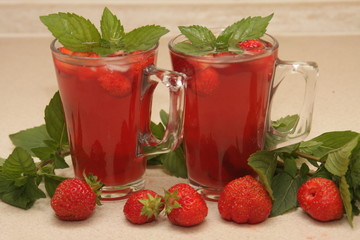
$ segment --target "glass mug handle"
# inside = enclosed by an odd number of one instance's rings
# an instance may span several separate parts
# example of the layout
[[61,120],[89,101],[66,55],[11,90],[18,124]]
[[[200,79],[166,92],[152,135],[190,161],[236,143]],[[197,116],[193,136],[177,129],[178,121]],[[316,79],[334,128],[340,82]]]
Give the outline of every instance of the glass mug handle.
[[[157,139],[151,132],[142,134],[139,139],[138,155],[144,155],[146,156],[170,152],[175,149],[180,143],[182,141],[183,133],[184,106],[185,98],[185,83],[186,75],[182,73],[156,68],[153,64],[144,70],[144,81],[150,84],[156,84],[160,82],[164,84],[168,88],[170,95],[169,111],[168,120],[164,135],[161,140]],[[151,76],[155,76],[155,78],[150,79]]]
[[266,137],[265,149],[272,149],[281,147],[302,141],[309,134],[311,127],[315,94],[316,82],[318,75],[318,65],[314,62],[287,61],[277,60],[275,67],[275,75],[270,97],[270,110],[273,108],[272,103],[274,95],[282,82],[289,77],[295,75],[300,75],[305,82],[305,87],[303,101],[298,115],[294,115],[293,122],[290,128],[283,129],[274,127],[270,117],[268,117],[268,131]]

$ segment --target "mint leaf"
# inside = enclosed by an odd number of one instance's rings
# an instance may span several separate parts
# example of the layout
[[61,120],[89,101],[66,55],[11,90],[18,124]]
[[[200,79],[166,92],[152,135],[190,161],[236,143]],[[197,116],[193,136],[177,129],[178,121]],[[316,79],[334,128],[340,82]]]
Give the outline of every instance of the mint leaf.
[[42,198],[46,198],[46,195],[40,190],[36,184],[36,177],[27,177],[26,182],[20,186],[16,186],[14,181],[7,180],[3,181],[0,177],[0,197],[2,201],[9,204],[23,209],[27,209],[31,208],[37,199]]
[[355,186],[359,186],[360,188],[360,141],[359,141],[357,146],[352,152],[352,154],[350,158],[349,173],[352,182]]
[[169,30],[163,27],[156,25],[147,25],[135,29],[125,34],[123,41],[124,46],[124,50],[129,53],[132,52],[140,50],[147,50],[154,46],[159,40],[162,36],[169,32]]
[[153,122],[150,123],[150,128],[152,133],[157,139],[161,140],[163,138],[165,131],[164,125],[161,123],[156,124]]
[[35,175],[36,173],[36,167],[34,162],[29,153],[25,150],[19,147],[16,147],[10,155],[5,161],[2,167],[2,170],[1,174],[4,178],[14,180],[14,179],[22,177],[24,175]]
[[231,37],[229,39],[229,46],[231,46],[235,45],[240,42],[248,40],[256,39],[262,37],[265,33],[268,25],[273,16],[273,14],[270,15],[266,17],[264,17],[256,16],[258,17],[249,17],[241,20],[233,24],[230,28],[232,31]]
[[180,31],[190,42],[182,42],[178,43],[173,47],[176,51],[185,53],[190,55],[199,56],[204,55],[215,52],[215,44],[216,38],[214,34],[208,28],[201,26],[195,25],[185,27],[187,26],[180,26],[178,27]]
[[184,36],[188,38],[192,45],[204,51],[209,51],[214,50],[216,37],[215,36],[208,28],[201,26],[195,25],[194,25],[186,27],[187,26],[180,26],[178,27],[180,31]]
[[40,19],[42,23],[46,25],[55,38],[62,44],[67,48],[73,51],[85,52],[90,51],[95,47],[100,45],[100,34],[94,25],[88,20],[84,18],[73,13],[65,13],[59,12],[61,13],[46,15],[48,16],[41,16]]
[[36,174],[36,167],[34,162],[29,153],[25,150],[17,146],[4,163],[2,169],[0,173],[0,198],[3,202],[25,209],[27,209],[31,207],[37,199],[46,197],[44,193],[38,188],[38,178]]
[[300,145],[299,150],[304,153],[309,154],[313,154],[317,149],[323,145],[323,143],[321,142],[310,140],[312,141],[301,142]]
[[353,226],[352,222],[353,220],[353,213],[351,201],[351,194],[349,190],[349,186],[344,175],[340,178],[339,189],[340,193],[343,203],[347,219],[350,225]]
[[5,161],[5,159],[1,158],[0,159],[0,173],[2,171],[2,167]]
[[284,159],[284,171],[292,177],[295,177],[297,173],[297,169],[298,170],[296,162],[294,158],[292,157],[288,157]]
[[45,188],[50,197],[52,197],[58,185],[67,178],[50,174],[44,174],[43,176],[44,178]]
[[173,48],[175,51],[184,53],[189,55],[196,56],[201,56],[209,54],[214,52],[213,49],[208,50],[206,49],[199,48],[190,43],[186,42],[180,42],[173,46]]
[[317,148],[312,150],[312,155],[318,158],[322,158],[331,152],[336,151],[336,149],[342,148],[345,145],[351,141],[355,138],[359,136],[359,133],[354,132],[350,131],[333,131],[335,132],[330,132],[324,133],[310,140],[303,143],[301,144],[305,144],[309,142],[309,141],[322,143],[322,145]]
[[344,146],[329,153],[325,164],[326,169],[333,174],[340,177],[345,175],[348,169],[349,164],[350,160],[350,156],[353,149],[357,146],[359,138],[360,135],[359,135],[353,139],[346,144]]
[[69,166],[66,162],[64,158],[64,157],[61,156],[57,154],[54,157],[54,167],[57,169],[61,169],[68,168]]
[[16,147],[20,147],[26,150],[31,154],[34,155],[34,153],[30,150],[37,147],[44,147],[47,145],[43,142],[51,139],[51,138],[47,132],[45,124],[40,126],[20,131],[16,133],[9,135],[9,137],[12,142]]
[[101,31],[102,35],[102,39],[107,41],[109,42],[111,46],[119,46],[121,41],[125,34],[124,29],[120,21],[117,17],[117,16],[112,13],[107,7],[105,7],[103,13],[100,24]]
[[46,146],[47,147],[42,147],[32,148],[31,150],[35,155],[37,157],[41,160],[49,160],[53,155],[55,151],[54,149]]
[[48,134],[52,137],[50,138],[54,139],[59,146],[66,145],[68,144],[68,138],[67,133],[64,113],[62,104],[59,92],[56,92],[55,94],[48,105],[46,106],[45,111],[45,119],[46,127]]
[[161,121],[164,126],[167,126],[169,115],[165,110],[160,110],[160,117]]
[[271,184],[273,176],[274,175],[277,163],[277,156],[274,152],[263,150],[265,151],[259,151],[251,155],[249,159],[248,160],[248,165],[251,166],[254,171],[258,174],[261,181],[271,197],[273,198],[273,191],[271,187]]
[[277,216],[296,208],[298,204],[297,201],[297,193],[298,189],[305,181],[305,179],[299,176],[294,178],[285,172],[282,172],[274,177],[272,184],[273,193],[274,199],[272,210],[270,216],[273,217]]
[[110,47],[106,47],[100,46],[101,47],[96,47],[91,50],[96,53],[102,57],[108,56],[109,55],[119,50],[119,48]]
[[184,151],[181,146],[176,149],[168,153],[160,155],[160,158],[163,165],[166,170],[167,170],[173,175],[177,177],[183,178],[187,178],[187,171]]
[[297,124],[299,120],[300,116],[296,114],[294,115],[289,115],[285,117],[283,117],[275,121],[272,121],[272,127],[281,132],[288,132],[296,127]]

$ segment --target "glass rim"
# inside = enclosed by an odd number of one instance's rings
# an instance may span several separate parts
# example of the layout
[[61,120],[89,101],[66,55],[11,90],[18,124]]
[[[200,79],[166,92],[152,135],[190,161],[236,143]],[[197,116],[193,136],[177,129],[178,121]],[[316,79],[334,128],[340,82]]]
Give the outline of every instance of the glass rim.
[[[238,55],[219,56],[215,58],[211,58],[208,56],[197,56],[184,53],[174,50],[173,46],[175,45],[176,40],[177,40],[185,35],[181,34],[180,34],[174,37],[169,41],[168,46],[169,49],[172,53],[185,58],[190,58],[197,61],[206,62],[210,62],[214,63],[219,62],[232,62],[249,61],[268,56],[272,54],[278,49],[279,45],[278,41],[271,35],[266,33],[261,37],[258,39],[262,39],[266,40],[263,38],[270,39],[271,41],[272,47],[271,47],[266,51],[263,53],[252,55],[242,55],[236,54]],[[223,28],[211,28],[211,30],[222,31],[225,29]]]
[[56,38],[51,42],[50,47],[52,53],[58,56],[65,58],[70,58],[70,59],[82,61],[87,60],[108,61],[112,62],[115,61],[124,60],[128,58],[131,58],[136,59],[136,56],[139,56],[150,53],[157,50],[159,45],[158,41],[152,48],[133,54],[130,53],[125,55],[115,56],[95,57],[77,56],[64,53],[58,50],[58,48],[55,44],[61,44]]

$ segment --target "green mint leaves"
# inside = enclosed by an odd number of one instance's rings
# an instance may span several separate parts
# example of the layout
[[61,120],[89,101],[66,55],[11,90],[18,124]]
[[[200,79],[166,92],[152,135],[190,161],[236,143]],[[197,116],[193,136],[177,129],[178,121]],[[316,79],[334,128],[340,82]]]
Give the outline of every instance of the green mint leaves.
[[[360,133],[349,131],[343,131],[339,132],[328,132],[321,135],[310,140],[288,146],[282,148],[269,151],[260,151],[252,155],[249,159],[249,164],[258,174],[262,182],[274,201],[271,216],[277,216],[296,208],[298,206],[297,199],[297,190],[305,181],[311,177],[324,177],[332,180],[339,188],[348,222],[352,227],[352,222],[353,216],[360,213],[359,205],[360,201]],[[292,123],[290,115],[287,120],[280,121]],[[313,165],[314,171],[309,170],[309,165]]]
[[[44,182],[46,191],[51,198],[59,183],[66,178],[55,175],[55,169],[64,168],[69,167],[63,158],[69,154],[69,149],[64,118],[64,114],[62,110],[62,105],[59,93],[56,93],[45,110],[45,124],[40,126],[18,132],[9,136],[15,147],[15,148],[8,158],[0,160],[0,200],[14,206],[25,209],[30,209],[37,199],[46,197],[45,193],[39,188],[39,183]],[[35,162],[33,157],[40,159],[40,162]]]
[[269,23],[273,16],[273,14],[266,17],[251,17],[245,18],[229,26],[217,37],[207,28],[202,26],[194,25],[186,27],[184,26],[179,26],[180,32],[189,40],[187,41],[178,43],[173,47],[175,51],[181,52],[189,55],[200,56],[220,52],[232,52],[240,54],[242,53],[242,49],[236,45],[240,42],[259,38],[263,36]]
[[44,25],[46,25],[55,38],[67,48],[73,51],[84,52],[94,52],[102,56],[107,56],[117,51],[122,50],[128,53],[140,50],[147,50],[154,46],[162,36],[169,32],[169,30],[163,27],[156,25],[148,25],[137,28],[125,34],[124,28],[119,19],[107,8],[105,8],[100,22],[101,35],[93,23],[86,19],[73,13],[62,13],[52,14],[45,16],[41,16],[40,19]]
[[[147,157],[147,165],[163,165],[164,169],[174,176],[182,178],[187,178],[187,169],[185,159],[185,154],[182,143],[178,148],[173,151],[163,154],[156,155],[152,155]],[[165,131],[165,127],[168,121],[168,114],[164,110],[160,110],[160,115],[161,123],[156,124],[152,121],[150,127],[154,136],[159,139],[163,138]]]
[[94,25],[88,20],[82,17],[75,14],[69,13],[59,13],[57,14],[51,14],[47,16],[41,16],[40,19],[48,28],[52,33],[54,37],[58,39],[60,43],[69,48],[70,50],[84,52],[91,51],[95,47],[99,46],[101,37],[98,31]]

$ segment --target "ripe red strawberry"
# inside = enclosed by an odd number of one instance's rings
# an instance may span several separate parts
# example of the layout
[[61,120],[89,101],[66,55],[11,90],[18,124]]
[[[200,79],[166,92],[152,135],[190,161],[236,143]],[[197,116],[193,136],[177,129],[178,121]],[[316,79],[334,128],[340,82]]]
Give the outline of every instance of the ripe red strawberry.
[[99,55],[93,52],[78,52],[70,50],[64,47],[62,47],[58,48],[59,51],[66,54],[75,56],[84,57],[99,57]]
[[[92,67],[76,66],[78,65],[69,64],[56,59],[54,59],[56,67],[57,65],[57,70],[63,73],[76,76],[73,74],[77,73],[77,77],[81,80],[86,80],[93,73],[91,72],[95,72],[98,68]],[[58,50],[63,53],[69,55],[81,57],[91,57],[95,58],[100,56],[99,55],[93,52],[78,52],[72,51],[64,47],[59,47]]]
[[210,95],[210,94],[214,93],[217,88],[219,87],[220,83],[217,72],[213,68],[209,67],[206,68],[197,72],[189,82],[189,88],[193,90],[198,94],[204,96]]
[[100,205],[98,194],[98,192],[102,185],[100,182],[95,182],[97,177],[91,176],[86,180],[90,182],[92,180],[93,188],[87,182],[77,178],[67,179],[60,183],[56,189],[53,196],[51,200],[51,206],[55,212],[56,215],[59,219],[67,221],[76,221],[83,220],[89,217],[93,212],[95,208],[96,204]]
[[239,46],[244,50],[245,50],[254,54],[256,54],[264,52],[265,47],[264,43],[258,40],[248,40],[246,41],[245,41],[238,43],[238,47]]
[[98,79],[98,81],[101,87],[108,91],[110,95],[118,97],[123,97],[129,95],[131,92],[131,88],[132,88],[130,80],[123,74],[119,72],[115,71],[109,71],[101,75]]
[[165,197],[166,213],[168,218],[173,224],[186,227],[193,226],[199,224],[203,222],[208,213],[208,208],[205,201],[199,193],[193,188],[187,184],[181,183],[175,185],[165,192]]
[[269,195],[261,183],[251,176],[248,175],[243,177],[236,179],[227,184],[224,188],[220,195],[218,202],[218,209],[221,215],[224,219],[233,221],[237,223],[247,223],[254,224],[262,222],[266,220],[270,214],[272,207],[272,201]]
[[124,206],[123,211],[127,220],[135,224],[142,224],[154,221],[155,219],[164,208],[164,202],[161,196],[153,191],[149,190],[142,190],[135,193],[130,196],[126,202]]
[[131,60],[129,61],[133,62],[130,69],[132,77],[133,76],[139,76],[145,68],[155,63],[155,55],[153,54],[147,53],[143,54],[142,55],[143,51],[139,50],[138,51],[132,52],[129,56]]
[[301,186],[298,190],[297,197],[300,207],[308,214],[313,218],[320,221],[329,221],[338,219],[342,218],[344,214],[343,205],[339,190],[333,181],[325,178],[318,177],[316,178],[311,178]]

